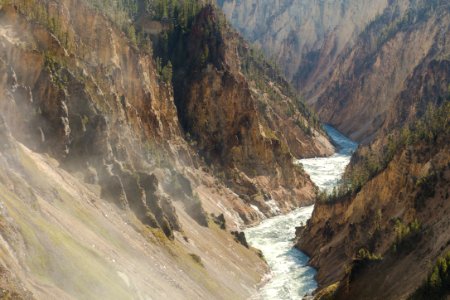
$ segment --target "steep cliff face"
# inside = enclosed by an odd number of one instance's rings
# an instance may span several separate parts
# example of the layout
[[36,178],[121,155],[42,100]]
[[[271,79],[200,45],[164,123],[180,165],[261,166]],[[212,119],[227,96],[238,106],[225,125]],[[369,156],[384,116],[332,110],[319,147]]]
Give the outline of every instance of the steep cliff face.
[[[253,287],[259,280],[260,274],[265,273],[265,266],[254,252],[235,242],[230,234],[211,223],[208,228],[197,223],[184,211],[179,202],[174,203],[178,214],[177,223],[183,228],[183,232],[174,232],[174,241],[167,240],[162,231],[144,225],[131,210],[119,210],[114,204],[103,200],[99,186],[87,184],[81,179],[58,167],[59,162],[45,155],[37,154],[16,141],[5,123],[0,119],[0,199],[1,203],[0,276],[1,296],[7,299],[134,299],[163,298],[179,299],[192,298],[202,299],[221,298],[245,298],[255,292]],[[225,197],[217,193],[214,200],[222,202]],[[209,201],[211,206],[216,202]]]
[[[316,119],[289,91],[289,85],[261,58],[251,63],[252,68],[264,69],[263,76],[254,76],[269,87],[262,92],[243,70],[244,63],[241,56],[250,51],[242,40],[228,26],[226,31],[217,24],[221,22],[210,5],[199,11],[188,8],[192,18],[192,29],[180,36],[179,43],[187,46],[188,51],[180,56],[184,63],[193,64],[185,71],[175,61],[173,70],[175,89],[170,79],[173,71],[165,65],[164,71],[148,36],[164,38],[175,26],[170,20],[154,19],[142,12],[135,24],[131,23],[128,8],[132,11],[139,6],[113,6],[119,2],[62,0],[12,1],[0,1],[0,156],[1,243],[0,280],[2,293],[25,298],[69,298],[146,299],[148,295],[158,298],[246,298],[251,296],[267,267],[256,251],[238,243],[230,232],[261,220],[262,215],[270,216],[293,208],[313,200],[316,189],[307,175],[293,164],[293,149],[302,143],[303,147],[294,154],[299,157],[330,154],[333,150]],[[288,117],[284,105],[291,107]],[[211,53],[204,57],[204,47]]]
[[408,93],[410,79],[414,76],[425,76],[426,70],[432,62],[448,59],[449,9],[447,1],[373,1],[363,4],[358,1],[336,1],[218,1],[228,17],[237,28],[268,53],[272,55],[310,105],[314,107],[323,122],[329,123],[358,142],[370,142],[385,127],[402,118],[398,109],[401,104],[401,92]]
[[[28,9],[21,6],[7,6],[2,9],[1,17],[2,27],[1,46],[2,50],[1,67],[3,71],[2,90],[2,111],[10,127],[14,128],[14,136],[32,150],[48,153],[59,160],[64,167],[75,172],[81,172],[89,183],[101,185],[103,197],[126,209],[130,207],[144,223],[154,227],[161,227],[170,237],[172,229],[179,227],[176,221],[170,224],[169,219],[176,220],[171,209],[164,211],[155,192],[159,185],[156,177],[154,187],[143,187],[148,176],[152,177],[150,168],[146,164],[145,155],[158,155],[158,153],[145,152],[151,143],[162,143],[161,150],[169,147],[169,143],[183,147],[176,121],[176,110],[170,97],[170,90],[159,87],[151,58],[140,55],[108,21],[86,9],[82,11],[76,9],[76,2],[63,2],[37,2],[33,8],[48,12],[46,17],[33,16],[38,23],[30,22],[18,11]],[[92,28],[99,35],[87,35],[85,27],[87,23],[92,23]],[[45,23],[47,18],[54,20],[53,32],[48,31]],[[59,35],[67,37],[62,46]],[[142,176],[135,176],[141,171]]]
[[[301,157],[332,154],[333,148],[326,138],[318,123],[299,100],[294,99],[294,93],[289,93],[289,86],[270,65],[251,56],[252,50],[224,21],[220,21],[221,15],[211,6],[205,6],[194,20],[188,32],[183,35],[183,43],[172,50],[172,59],[174,63],[174,84],[175,98],[182,126],[197,144],[196,147],[209,164],[222,166],[228,182],[239,195],[267,214],[271,211],[271,201],[275,200],[284,212],[302,204],[311,203],[314,195],[314,187],[307,174],[293,164],[294,153]],[[184,58],[180,58],[180,48],[185,49]],[[262,71],[257,76],[253,73],[257,67]],[[261,82],[265,85],[265,91],[260,87]],[[173,35],[178,35],[175,28]]]
[[333,70],[332,66],[341,52],[353,44],[357,36],[364,28],[372,20],[388,6],[388,0],[378,0],[365,3],[350,0],[332,1],[310,1],[300,0],[278,1],[245,1],[225,0],[218,3],[232,23],[245,37],[260,47],[277,62],[294,85],[306,95],[325,77],[327,73]]
[[383,133],[388,133],[392,130],[411,123],[424,115],[427,110],[430,106],[440,107],[447,101],[449,101],[450,87],[450,59],[442,58],[421,64],[414,70],[413,74],[406,79],[406,88],[397,97],[387,114],[382,130]]
[[367,180],[361,187],[334,198],[333,202],[317,204],[311,219],[305,227],[298,230],[298,246],[312,256],[311,264],[319,268],[317,278],[322,288],[329,287],[318,294],[333,294],[336,299],[400,299],[407,298],[424,282],[437,258],[447,253],[450,247],[449,216],[450,205],[449,201],[450,159],[448,142],[449,138],[449,99],[439,110],[433,110],[412,126],[411,131],[405,130],[400,133],[395,133],[387,147],[383,160],[376,160],[372,154],[384,152],[377,144],[357,150],[346,176],[353,175],[353,179],[364,176],[363,170],[387,160],[386,166],[371,173]]
[[266,267],[256,252],[234,242],[234,237],[210,221],[209,214],[224,215],[227,230],[236,230],[240,224],[259,221],[259,214],[212,174],[186,141],[180,126],[170,84],[164,83],[158,74],[153,58],[137,48],[111,21],[78,1],[17,1],[12,5],[0,3],[0,109],[3,116],[0,126],[1,159],[0,196],[2,204],[1,283],[5,293],[26,298],[69,298],[74,297],[120,299],[170,296],[176,299],[185,297],[210,299],[215,297],[238,298],[250,296]]
[[[341,56],[326,84],[317,93],[317,100],[314,104],[322,120],[332,124],[356,140],[365,142],[372,140],[386,121],[388,114],[391,120],[402,117],[395,114],[400,112],[394,108],[401,105],[400,95],[404,90],[407,94],[411,84],[411,77],[426,76],[426,71],[434,59],[438,62],[447,58],[450,51],[448,42],[450,18],[450,7],[446,1],[437,1],[399,2],[394,2],[364,30],[353,47]],[[415,89],[421,89],[420,83]]]

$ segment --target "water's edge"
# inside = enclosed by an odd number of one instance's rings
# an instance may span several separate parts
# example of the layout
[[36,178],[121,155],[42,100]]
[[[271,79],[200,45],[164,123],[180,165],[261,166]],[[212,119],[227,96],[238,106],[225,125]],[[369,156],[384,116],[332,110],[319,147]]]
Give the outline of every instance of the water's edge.
[[[259,298],[266,299],[298,299],[313,292],[318,287],[314,278],[316,271],[308,265],[309,258],[302,252],[292,246],[295,235],[295,227],[304,224],[311,216],[314,206],[307,206],[286,214],[265,220],[258,225],[244,230],[247,240],[251,246],[262,251],[271,270],[270,277],[266,284],[260,290]],[[331,126],[325,126],[326,131],[337,146],[338,152],[329,157],[298,160],[314,182],[322,191],[332,189],[339,181],[350,160],[351,155],[358,145],[347,138]]]

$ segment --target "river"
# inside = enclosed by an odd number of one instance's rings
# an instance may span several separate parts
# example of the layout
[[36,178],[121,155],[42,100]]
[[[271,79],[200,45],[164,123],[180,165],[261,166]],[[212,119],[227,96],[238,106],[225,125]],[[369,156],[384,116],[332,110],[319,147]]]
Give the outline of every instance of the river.
[[[293,240],[295,236],[295,228],[308,220],[312,214],[313,206],[298,209],[288,214],[264,220],[260,225],[244,230],[247,240],[251,246],[261,250],[271,269],[267,282],[261,289],[256,298],[275,300],[300,299],[305,295],[310,294],[318,287],[314,278],[316,271],[307,265],[308,257],[303,253],[293,247]],[[351,155],[358,145],[347,138],[331,126],[325,126],[325,130],[337,146],[337,152],[330,157],[322,158],[304,159],[299,161],[315,183],[322,190],[330,190],[337,184],[350,160]]]

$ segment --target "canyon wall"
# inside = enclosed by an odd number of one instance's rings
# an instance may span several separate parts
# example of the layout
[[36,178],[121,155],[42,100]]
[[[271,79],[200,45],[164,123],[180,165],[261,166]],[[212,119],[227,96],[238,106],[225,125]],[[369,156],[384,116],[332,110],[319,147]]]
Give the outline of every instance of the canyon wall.
[[[331,124],[353,139],[362,143],[354,155],[341,183],[331,195],[320,197],[310,221],[297,232],[298,239],[297,246],[311,256],[311,264],[318,269],[317,279],[320,287],[314,299],[403,299],[412,296],[421,285],[430,288],[437,279],[432,265],[449,251],[448,212],[449,151],[448,144],[448,113],[450,75],[449,68],[450,7],[448,1],[372,1],[363,4],[355,1],[218,1],[229,20],[239,31],[274,60],[306,100],[315,110],[323,122]],[[422,299],[437,296],[423,288]]]
[[[355,45],[341,56],[323,90],[318,93],[317,100],[314,105],[323,121],[332,124],[351,137],[359,141],[366,142],[373,140],[385,123],[402,117],[394,114],[400,112],[394,108],[400,104],[400,93],[408,93],[409,81],[421,70],[426,70],[433,60],[437,62],[447,59],[450,51],[448,42],[450,21],[450,11],[449,4],[445,1],[418,1],[407,5],[400,2],[395,2],[389,7],[361,33]],[[442,85],[447,84],[442,80]]]
[[[345,192],[331,200],[317,204],[312,217],[305,227],[298,229],[298,247],[311,255],[311,264],[318,268],[317,278],[321,291],[317,294],[317,298],[333,295],[334,299],[405,299],[411,296],[422,284],[426,283],[436,261],[450,250],[449,211],[450,150],[448,146],[449,132],[449,99],[447,95],[447,103],[415,124],[410,132],[406,130],[394,136],[386,148],[379,148],[375,145],[359,149],[345,175],[361,176],[361,172],[369,163],[378,164],[373,155],[383,152],[390,156],[387,165],[372,173],[361,187],[349,192]],[[427,299],[426,295],[416,299]],[[385,151],[392,148],[391,153]]]
[[239,1],[218,1],[233,24],[247,37],[272,57],[306,100],[315,109],[323,123],[329,123],[355,140],[366,143],[371,142],[386,124],[399,116],[394,116],[400,94],[407,89],[407,83],[418,69],[425,70],[433,60],[438,61],[445,59],[448,52],[449,16],[449,7],[447,1],[373,1],[363,4],[350,1],[261,1],[257,2]]
[[363,3],[359,1],[344,0],[340,1],[310,1],[300,0],[278,1],[242,1],[226,0],[217,2],[233,25],[250,41],[257,45],[277,62],[288,78],[302,91],[310,90],[309,86],[313,85],[327,74],[333,70],[332,65],[343,50],[353,44],[357,36],[371,20],[381,13],[388,4],[387,0],[380,0]]
[[[235,188],[238,194],[263,211],[271,209],[263,203],[275,199],[282,210],[287,211],[301,204],[311,203],[314,196],[314,190],[308,175],[292,162],[296,156],[331,155],[333,148],[326,138],[318,123],[299,100],[290,92],[288,84],[267,64],[260,67],[261,62],[256,60],[248,46],[232,29],[225,25],[221,29],[217,20],[221,17],[211,6],[201,11],[193,23],[191,32],[184,37],[185,60],[174,56],[175,102],[177,105],[182,126],[192,137],[206,161],[223,167],[227,178]],[[202,61],[202,53],[208,53]]]
[[[219,25],[221,21],[212,7],[198,4],[187,33],[177,41],[188,47],[191,60],[203,56],[198,44],[208,47],[210,54],[201,65],[194,60],[187,70],[174,62],[172,71],[166,64],[163,72],[155,40],[175,31],[176,25],[141,14],[160,29],[148,34],[124,17],[127,13],[114,6],[113,11],[98,8],[111,2],[92,3],[71,0],[11,1],[0,1],[0,164],[0,198],[2,202],[1,282],[4,293],[21,298],[130,298],[145,299],[148,295],[159,298],[250,298],[267,267],[257,250],[249,248],[230,233],[242,227],[313,201],[317,189],[300,167],[293,165],[294,158],[332,154],[333,147],[311,112],[290,91],[289,85],[261,58],[245,65],[242,57],[252,50],[227,24]],[[251,66],[264,71],[250,80],[247,70]],[[264,91],[254,80],[268,80]],[[177,85],[179,79],[187,85]]]

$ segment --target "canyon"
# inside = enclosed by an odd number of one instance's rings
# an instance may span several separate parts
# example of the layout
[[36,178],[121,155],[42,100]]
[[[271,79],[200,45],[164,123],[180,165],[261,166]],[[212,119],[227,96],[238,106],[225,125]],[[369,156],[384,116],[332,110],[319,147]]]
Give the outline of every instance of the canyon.
[[0,298],[11,299],[288,299],[303,297],[317,299],[444,299],[449,296],[450,206],[449,198],[450,136],[450,4],[444,0],[377,0],[364,3],[354,0],[319,1],[291,0],[287,1],[189,0],[0,0]]
[[[440,124],[436,128],[425,127],[431,136],[409,133],[403,137],[395,136],[399,144],[382,167],[372,173],[360,187],[355,190],[346,191],[330,199],[316,204],[312,217],[305,226],[297,231],[297,246],[311,256],[311,264],[318,268],[317,279],[324,293],[316,298],[331,296],[335,299],[402,299],[411,298],[417,289],[425,283],[432,269],[430,265],[448,252],[450,247],[449,216],[449,186],[450,176],[449,137],[449,101],[430,119]],[[368,161],[374,161],[373,149],[359,148],[345,174],[359,178]],[[442,299],[429,289],[425,294],[413,299]],[[419,123],[412,132],[420,132],[423,123]],[[374,153],[384,153],[385,149],[379,149]]]
[[446,299],[449,289],[446,270],[442,265],[449,250],[448,215],[449,193],[448,104],[450,99],[449,58],[449,3],[445,1],[372,1],[364,4],[355,1],[218,1],[231,23],[246,37],[275,61],[306,101],[317,113],[321,121],[332,125],[351,138],[361,143],[351,160],[339,185],[333,191],[319,195],[311,218],[305,225],[298,228],[296,246],[311,257],[310,264],[319,270],[316,276],[319,286],[313,299]]
[[429,66],[446,59],[448,54],[449,14],[448,3],[444,1],[372,1],[365,3],[358,1],[218,1],[232,24],[273,59],[304,98],[316,111],[324,123],[329,123],[354,140],[365,143],[372,142],[387,124],[392,124],[393,118],[400,119],[395,108],[401,101],[402,94],[406,93],[412,87],[407,85],[414,76],[423,76]]
[[[0,124],[1,148],[0,195],[2,211],[1,248],[1,297],[32,299],[69,299],[74,298],[141,299],[169,297],[175,299],[247,298],[254,294],[267,266],[258,250],[250,248],[242,237],[242,227],[313,202],[317,189],[306,173],[293,162],[295,158],[329,155],[335,150],[315,117],[292,91],[288,83],[225,22],[220,12],[211,6],[193,1],[190,7],[176,6],[185,14],[172,23],[168,22],[155,10],[114,1],[89,2],[69,0],[15,1],[0,1]],[[131,16],[153,22],[128,23]],[[177,45],[166,49],[168,38]],[[177,50],[189,55],[176,55]]]

